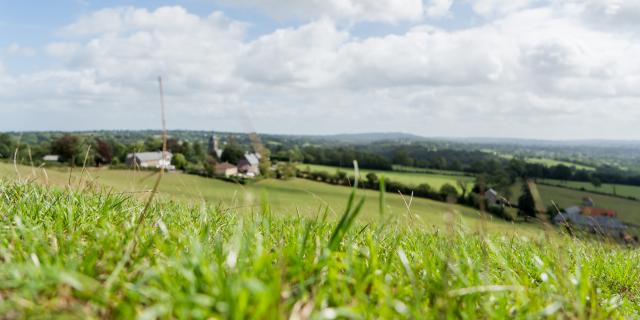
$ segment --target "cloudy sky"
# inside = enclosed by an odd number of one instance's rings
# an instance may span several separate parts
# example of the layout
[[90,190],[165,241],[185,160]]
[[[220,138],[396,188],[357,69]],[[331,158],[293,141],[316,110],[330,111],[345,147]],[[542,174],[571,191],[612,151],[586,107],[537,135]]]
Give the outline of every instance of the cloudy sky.
[[34,1],[0,0],[0,131],[33,130],[143,129],[160,127],[157,76],[164,77],[169,128],[316,134],[400,131],[429,136],[465,136],[570,139],[583,138],[640,139],[640,0],[261,0],[111,1],[76,0]]

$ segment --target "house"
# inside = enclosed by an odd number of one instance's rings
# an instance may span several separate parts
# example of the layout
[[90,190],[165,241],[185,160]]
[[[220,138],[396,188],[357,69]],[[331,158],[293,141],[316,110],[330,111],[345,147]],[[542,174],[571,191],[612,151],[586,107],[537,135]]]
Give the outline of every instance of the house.
[[554,217],[553,222],[558,225],[570,225],[575,228],[594,233],[612,236],[614,237],[624,235],[624,230],[628,227],[618,219],[614,217],[606,216],[593,216],[585,215],[575,210],[576,207],[572,207],[573,209],[560,213]]
[[60,158],[60,156],[58,155],[45,155],[42,159],[43,161],[48,162],[58,162]]
[[496,190],[495,190],[491,188],[490,189],[486,191],[484,195],[488,205],[491,206],[497,206],[499,205],[498,200],[499,202],[499,196]]
[[617,213],[615,210],[603,208],[599,208],[588,206],[583,206],[581,207],[577,206],[573,206],[565,209],[565,213],[577,214],[581,214],[587,216],[595,216],[616,217]]
[[231,164],[227,162],[223,162],[225,163],[216,164],[215,169],[215,174],[218,175],[223,175],[226,177],[237,175],[238,171],[238,168],[232,164]]
[[259,162],[260,156],[254,153],[245,153],[244,158],[238,161],[237,166],[239,172],[251,177],[256,176],[260,174],[259,167]]
[[505,206],[503,205],[511,206],[510,202],[505,198],[498,193],[497,191],[492,188],[491,188],[485,192],[484,196],[487,202],[488,206]]
[[164,153],[164,157],[162,151],[158,151],[154,152],[147,152],[131,153],[127,154],[126,163],[131,166],[136,166],[142,168],[162,168],[166,170],[175,170],[175,166],[171,165],[171,161],[173,156],[172,153],[168,152]]
[[595,207],[595,203],[591,197],[585,197],[581,200],[583,200],[583,206],[586,207]]

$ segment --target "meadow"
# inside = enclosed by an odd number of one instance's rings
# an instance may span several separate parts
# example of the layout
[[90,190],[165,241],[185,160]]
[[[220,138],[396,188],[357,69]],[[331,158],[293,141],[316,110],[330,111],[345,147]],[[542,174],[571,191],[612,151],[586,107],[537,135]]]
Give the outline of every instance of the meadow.
[[615,184],[611,184],[603,183],[600,187],[595,187],[592,183],[588,182],[572,181],[565,181],[549,179],[539,179],[539,182],[556,186],[562,186],[575,189],[583,189],[587,191],[594,191],[598,193],[604,193],[626,197],[634,197],[640,200],[640,186],[625,185]]
[[[584,165],[571,162],[553,159],[549,158],[537,157],[527,157],[525,160],[526,162],[534,164],[540,164],[549,167],[556,166],[561,164],[570,167],[574,167],[579,170],[583,170],[592,171],[596,169],[592,166]],[[511,159],[515,156],[511,154],[505,154],[497,153],[491,150],[485,149],[483,151],[495,154],[501,157],[507,159]]]
[[[251,212],[221,204],[169,200],[164,196],[146,210],[143,202],[129,194],[110,191],[85,180],[66,187],[45,188],[41,184],[5,177],[0,183],[0,314],[4,318],[46,318],[233,319],[322,319],[403,318],[498,319],[513,318],[614,319],[637,318],[640,313],[640,251],[603,242],[478,232],[470,232],[453,220],[443,229],[428,229],[419,223],[389,224],[381,221],[365,224],[358,218],[372,209],[359,206],[359,196],[342,198],[346,206],[338,221],[324,217],[280,214],[270,202]],[[49,182],[60,178],[52,171]],[[392,213],[382,212],[382,218]]]
[[[317,216],[327,209],[329,218],[337,219],[346,206],[346,199],[350,193],[350,188],[302,179],[281,180],[271,179],[262,180],[252,184],[244,185],[203,177],[175,172],[165,174],[159,189],[159,199],[170,200],[232,208],[249,213],[260,209],[264,202],[280,215],[295,216]],[[542,232],[541,228],[533,224],[518,225],[502,220],[468,207],[407,196],[403,197],[398,194],[386,194],[384,209],[386,215],[385,219],[400,223],[415,223],[430,229],[442,228],[456,222],[471,229],[503,234],[519,233],[529,235],[536,235]],[[128,194],[138,197],[145,197],[155,181],[154,172],[147,171],[119,170],[88,168],[84,171],[77,169],[70,174],[68,168],[37,169],[18,165],[18,171],[22,178],[41,183],[62,187],[75,186],[89,182],[106,190]],[[359,195],[365,199],[361,217],[362,222],[371,222],[379,219],[379,194],[371,190],[359,190]],[[18,177],[12,164],[0,163],[0,176],[11,181]]]
[[[372,172],[379,176],[384,175],[385,179],[400,182],[404,184],[416,186],[425,183],[429,184],[433,189],[437,190],[443,185],[447,183],[452,185],[461,191],[457,181],[464,181],[469,189],[473,186],[475,179],[474,177],[463,175],[454,175],[450,171],[445,174],[437,174],[416,172],[396,171],[388,171],[361,169],[360,171],[363,178],[369,173]],[[342,168],[330,166],[309,164],[300,164],[296,167],[301,170],[320,171],[324,171],[334,175],[338,170],[347,173],[349,176],[354,174],[353,169],[349,168]]]

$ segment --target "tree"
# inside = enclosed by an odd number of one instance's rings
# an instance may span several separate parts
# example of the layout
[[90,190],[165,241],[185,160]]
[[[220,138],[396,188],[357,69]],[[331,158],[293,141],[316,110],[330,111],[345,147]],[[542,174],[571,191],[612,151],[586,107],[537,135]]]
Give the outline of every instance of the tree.
[[209,176],[214,176],[215,174],[215,168],[217,164],[217,162],[215,158],[213,156],[209,155],[205,158],[203,165],[205,173]]
[[244,152],[240,146],[234,140],[230,140],[225,147],[221,157],[221,161],[235,164],[244,157]]
[[461,197],[463,198],[466,196],[468,189],[467,191],[468,182],[462,179],[457,179],[456,182],[457,185],[462,191]]
[[296,176],[296,167],[290,162],[278,162],[276,168],[276,177],[277,179],[288,180]]
[[458,191],[455,186],[449,183],[446,183],[440,187],[440,194],[446,199],[450,199],[457,198],[458,196]]
[[175,153],[177,154],[174,154],[172,161],[175,167],[180,170],[184,170],[186,167],[188,163],[185,156],[184,155],[180,153]]
[[196,140],[193,144],[193,155],[188,159],[192,162],[197,162],[201,161],[206,158],[205,157],[202,147],[201,143],[197,141]]
[[596,188],[600,188],[602,185],[602,180],[599,178],[595,176],[592,176],[590,179],[591,184]]
[[379,184],[377,175],[373,172],[369,172],[366,176],[368,186],[369,186],[372,188]]
[[418,185],[416,189],[416,194],[420,196],[428,196],[431,192],[431,187],[430,185],[426,183],[421,183],[423,184]]
[[16,144],[13,138],[8,134],[0,134],[0,158],[11,158],[14,153],[16,148]]
[[564,181],[569,180],[572,176],[573,173],[571,168],[565,165],[561,164],[558,165],[553,167],[552,168],[552,172],[553,178],[558,179]]
[[108,164],[112,162],[113,156],[113,150],[111,144],[104,140],[98,139],[96,141],[96,157],[95,162],[98,164]]
[[52,153],[59,155],[61,162],[68,162],[71,164],[73,164],[79,152],[79,148],[80,140],[77,136],[66,134],[53,142],[51,148]]
[[523,183],[522,190],[522,194],[518,200],[518,207],[519,209],[518,214],[525,217],[535,217],[536,215],[535,205],[535,201],[527,183]]

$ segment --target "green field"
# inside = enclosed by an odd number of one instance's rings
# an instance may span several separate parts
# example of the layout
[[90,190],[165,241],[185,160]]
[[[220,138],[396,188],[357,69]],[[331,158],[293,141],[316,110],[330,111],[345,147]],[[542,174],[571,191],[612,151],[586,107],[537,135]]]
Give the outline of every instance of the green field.
[[[444,184],[448,183],[456,187],[460,191],[457,181],[460,180],[466,182],[468,188],[472,188],[475,178],[473,177],[461,175],[457,176],[448,174],[436,174],[409,172],[372,170],[362,169],[360,173],[363,179],[370,172],[374,172],[379,176],[384,175],[385,179],[388,179],[410,185],[417,186],[421,184],[426,183],[436,190],[437,190]],[[349,168],[341,168],[329,166],[308,164],[301,164],[297,167],[301,170],[307,170],[308,167],[311,171],[325,171],[334,175],[339,170],[345,172],[349,175],[354,175],[354,170]]]
[[569,188],[579,189],[583,188],[587,191],[594,191],[600,193],[614,194],[619,196],[628,197],[634,197],[640,200],[640,186],[635,186],[615,184],[603,184],[599,187],[596,187],[592,184],[588,182],[570,181],[564,181],[548,179],[539,179],[539,183],[540,182],[548,184],[565,186]]
[[[179,173],[168,173],[164,177],[160,186],[160,198],[218,205],[225,207],[242,208],[244,213],[259,210],[263,200],[267,201],[272,209],[280,214],[314,216],[322,212],[324,206],[329,206],[329,216],[334,219],[344,210],[350,189],[346,187],[333,185],[301,179],[294,179],[287,181],[269,179],[248,185],[241,185],[214,179]],[[386,218],[405,223],[410,221],[429,229],[450,226],[453,221],[458,222],[474,230],[481,228],[490,232],[505,233],[537,234],[542,230],[531,224],[518,225],[506,222],[489,215],[483,215],[471,208],[419,198],[411,200],[410,215],[403,199],[398,194],[385,194],[385,207]],[[126,170],[91,169],[83,174],[82,181],[94,181],[98,185],[112,188],[118,192],[129,192],[133,195],[146,196],[139,191],[150,190],[156,178],[151,176],[152,172],[138,172]],[[376,221],[379,215],[378,192],[367,190],[360,190],[359,195],[365,198],[362,217],[363,221]],[[57,168],[46,171],[49,183],[58,186],[67,186],[69,179],[68,170]],[[42,169],[35,169],[25,166],[19,166],[20,176],[44,183],[46,178]],[[17,176],[12,165],[0,163],[0,177],[13,179]],[[81,173],[78,168],[73,175],[72,186],[79,186]]]
[[582,191],[546,185],[538,184],[538,188],[545,205],[549,206],[552,200],[561,208],[582,204],[582,198],[588,196],[593,199],[597,207],[607,208],[616,210],[620,219],[626,222],[636,224],[640,224],[640,202],[636,201]]
[[[320,219],[282,215],[265,205],[251,214],[225,206],[203,206],[195,202],[157,202],[144,214],[143,203],[125,194],[73,187],[51,191],[33,183],[0,182],[0,317],[8,319],[51,318],[76,319],[130,318],[147,319],[419,319],[441,318],[450,319],[636,319],[640,312],[640,251],[602,242],[539,237],[534,238],[501,234],[469,233],[453,221],[443,230],[424,229],[420,224],[338,224]],[[193,188],[204,188],[202,198],[214,197],[207,189],[208,182],[170,174],[164,182],[179,183],[178,177],[186,183],[180,197]],[[130,185],[116,180],[136,177],[125,172],[99,171],[105,181],[122,187]],[[50,182],[60,183],[64,174],[51,171]],[[350,221],[359,211],[351,210],[345,221]],[[277,191],[268,184],[263,189]]]
[[[525,160],[526,162],[536,164],[541,164],[548,167],[560,165],[561,164],[570,167],[574,167],[579,170],[586,170],[591,171],[596,169],[591,166],[584,165],[571,162],[552,159],[548,158],[534,157],[526,157]],[[500,154],[490,150],[483,150],[483,151],[495,154],[500,157],[507,159],[511,159],[515,157],[510,154]]]

